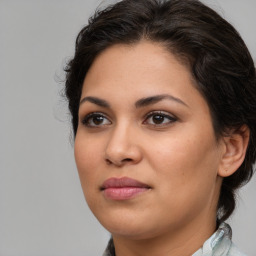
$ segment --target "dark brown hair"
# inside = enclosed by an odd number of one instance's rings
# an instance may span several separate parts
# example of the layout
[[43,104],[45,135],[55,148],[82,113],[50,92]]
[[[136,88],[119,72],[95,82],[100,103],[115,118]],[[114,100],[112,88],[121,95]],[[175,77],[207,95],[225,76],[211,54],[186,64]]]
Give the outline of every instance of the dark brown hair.
[[247,125],[250,130],[250,137],[249,144],[244,162],[236,172],[223,180],[218,206],[218,221],[223,221],[231,215],[235,207],[235,190],[250,180],[253,173],[253,164],[256,158],[256,83],[254,63],[246,46],[239,34],[231,25],[214,11],[197,0],[123,0],[103,10],[96,11],[95,15],[89,19],[89,24],[80,31],[76,41],[75,55],[66,67],[66,81],[65,88],[71,114],[74,135],[75,137],[78,125],[78,113],[83,81],[94,59],[107,48],[115,44],[134,44],[143,39],[162,44],[182,62],[189,67],[197,88],[207,101],[211,111],[216,138],[223,136],[228,129],[233,128],[238,129],[243,125]]

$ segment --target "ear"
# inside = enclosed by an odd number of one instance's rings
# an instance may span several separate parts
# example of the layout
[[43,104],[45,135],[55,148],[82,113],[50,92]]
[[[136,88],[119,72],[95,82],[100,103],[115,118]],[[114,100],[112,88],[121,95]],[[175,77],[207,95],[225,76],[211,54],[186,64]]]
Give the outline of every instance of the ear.
[[228,136],[223,136],[224,148],[219,168],[218,175],[222,177],[227,177],[233,174],[242,164],[244,160],[249,141],[250,132],[249,128],[245,125],[243,125],[243,126],[236,130],[231,130]]

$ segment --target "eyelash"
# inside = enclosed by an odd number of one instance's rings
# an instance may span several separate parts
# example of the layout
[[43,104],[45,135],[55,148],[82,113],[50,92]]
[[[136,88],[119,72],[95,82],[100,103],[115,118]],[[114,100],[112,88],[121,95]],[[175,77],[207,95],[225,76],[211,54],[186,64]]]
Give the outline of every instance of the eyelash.
[[[162,111],[153,111],[149,113],[144,117],[143,125],[148,125],[156,127],[160,127],[167,126],[176,121],[177,121],[177,118],[175,117],[174,116]],[[112,124],[112,123],[106,115],[100,112],[92,112],[85,116],[86,117],[82,120],[82,124],[89,128],[100,128],[107,125]],[[156,117],[157,116],[164,118],[162,119],[166,119],[170,120],[166,123],[161,123],[157,124],[153,123],[152,124],[148,123],[148,120],[154,116]],[[102,118],[103,122],[105,121],[103,120],[108,120],[108,124],[91,124],[89,123],[93,121],[93,118],[95,118],[98,117]]]
[[[90,113],[87,115],[85,117],[82,121],[82,124],[86,126],[86,127],[93,128],[98,128],[106,125],[107,124],[95,125],[90,124],[90,121],[94,120],[92,119],[98,117],[103,118],[109,120],[103,113],[99,112],[93,112],[91,113]],[[112,122],[110,121],[109,121],[110,123]]]
[[146,121],[155,116],[159,116],[169,120],[167,123],[155,124],[149,124],[155,127],[161,127],[170,125],[170,124],[175,122],[176,120],[177,122],[177,118],[175,117],[174,116],[162,111],[153,111],[149,113],[145,116],[145,121],[143,121],[143,125],[144,124],[148,123]]

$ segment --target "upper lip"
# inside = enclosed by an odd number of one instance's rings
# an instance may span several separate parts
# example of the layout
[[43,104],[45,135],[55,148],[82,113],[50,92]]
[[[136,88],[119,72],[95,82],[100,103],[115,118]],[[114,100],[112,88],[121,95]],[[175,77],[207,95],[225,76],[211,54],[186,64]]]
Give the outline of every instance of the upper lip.
[[116,188],[131,187],[148,188],[150,188],[150,186],[146,184],[131,178],[126,177],[118,178],[112,177],[103,182],[102,187],[101,185],[101,190],[103,190],[109,188]]

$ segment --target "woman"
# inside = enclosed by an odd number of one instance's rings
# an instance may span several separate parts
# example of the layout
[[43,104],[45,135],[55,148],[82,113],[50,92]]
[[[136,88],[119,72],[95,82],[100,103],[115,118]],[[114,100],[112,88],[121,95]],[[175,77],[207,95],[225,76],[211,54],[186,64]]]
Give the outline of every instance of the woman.
[[102,225],[113,235],[104,254],[121,256],[136,255],[231,255],[243,255],[231,241],[231,228],[224,222],[235,210],[235,193],[238,188],[250,180],[256,156],[255,139],[256,131],[256,83],[254,63],[243,41],[235,29],[215,12],[196,0],[124,0],[97,13],[89,20],[89,25],[83,28],[77,38],[75,55],[66,68],[66,93],[69,103],[75,140],[75,158],[84,194],[90,208]]

